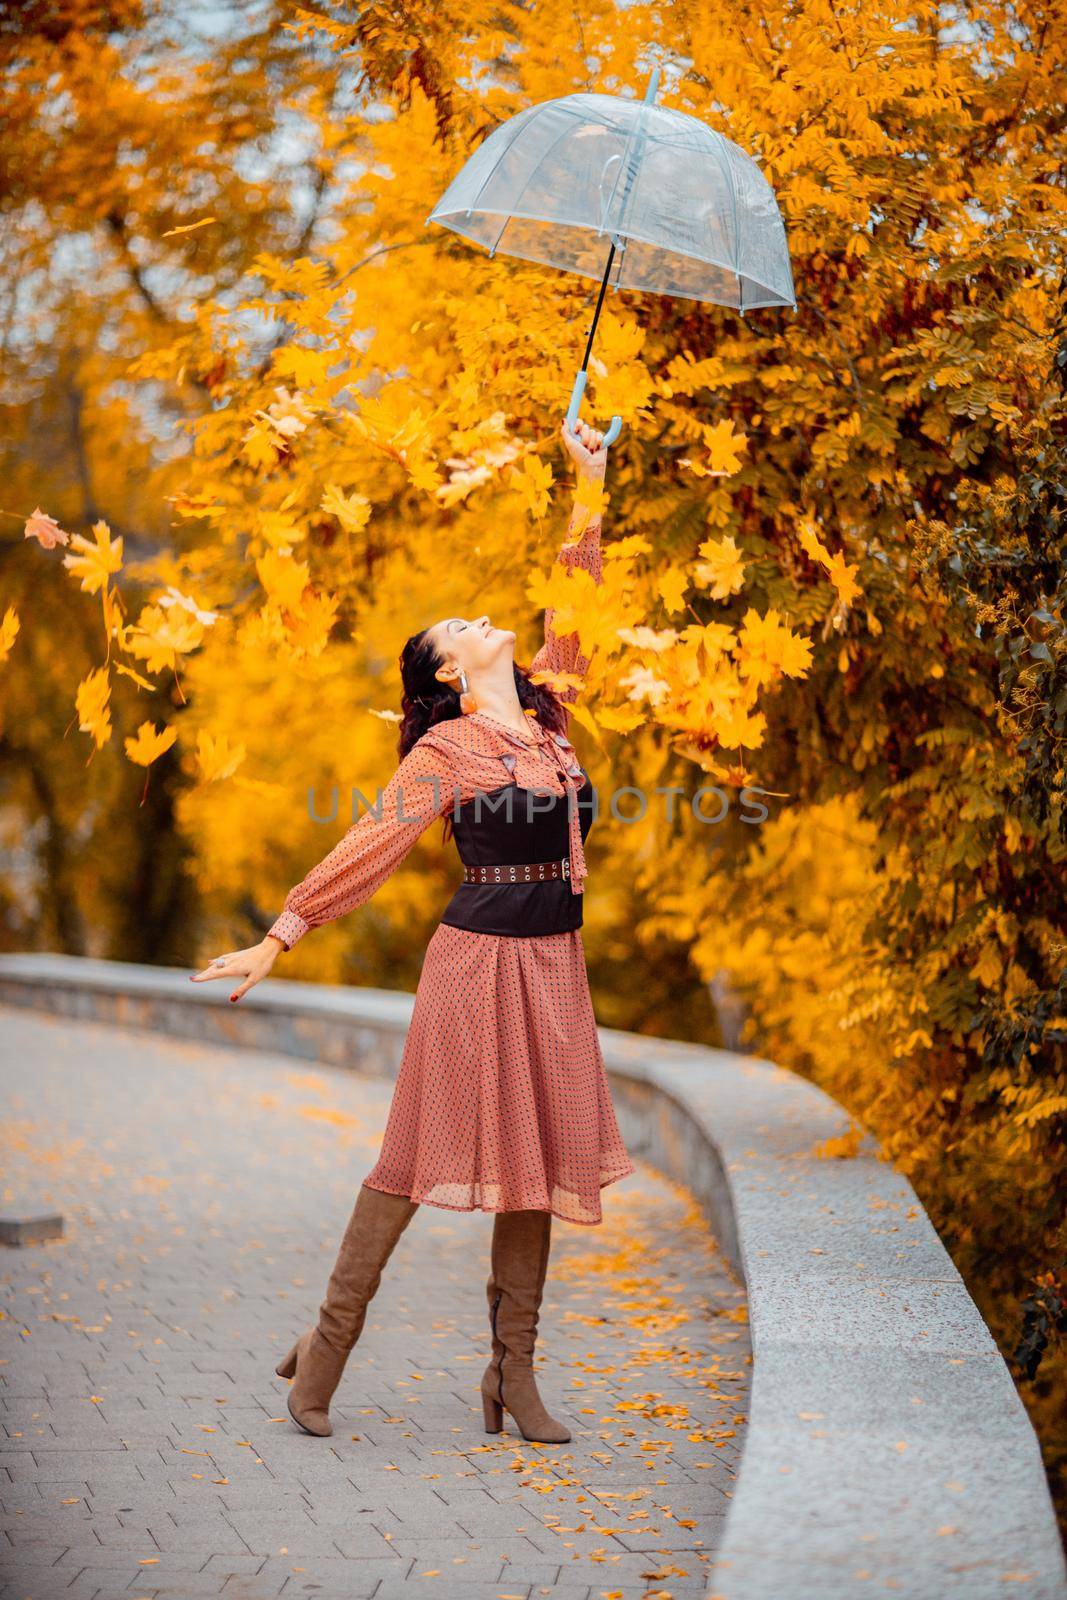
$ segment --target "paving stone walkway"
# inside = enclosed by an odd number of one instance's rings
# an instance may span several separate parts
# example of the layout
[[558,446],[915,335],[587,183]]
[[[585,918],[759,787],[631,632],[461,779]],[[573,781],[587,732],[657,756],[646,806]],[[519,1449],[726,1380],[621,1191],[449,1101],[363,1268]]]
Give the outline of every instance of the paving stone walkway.
[[691,1198],[647,1168],[604,1191],[605,1225],[596,1229],[556,1222],[542,1320],[541,1391],[574,1433],[569,1445],[526,1445],[519,1434],[485,1435],[477,1386],[489,1351],[485,1292],[491,1217],[422,1206],[394,1253],[333,1406],[334,1437],[312,1440],[291,1424],[274,1364],[314,1316],[360,1181],[375,1159],[392,1085],[275,1058],[0,1008],[4,1215],[27,1201],[64,1212],[64,1239],[0,1255],[7,1314],[0,1324],[0,1508],[4,1527],[0,1579],[2,1600],[134,1597],[318,1600],[590,1600],[701,1596],[738,1467],[751,1364],[743,1300]]

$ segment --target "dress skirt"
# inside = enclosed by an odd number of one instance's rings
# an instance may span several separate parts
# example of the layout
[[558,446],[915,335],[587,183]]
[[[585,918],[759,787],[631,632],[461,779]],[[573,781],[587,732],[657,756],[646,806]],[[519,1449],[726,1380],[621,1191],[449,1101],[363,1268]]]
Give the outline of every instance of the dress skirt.
[[448,1209],[490,1211],[545,1210],[568,1222],[593,1225],[602,1222],[600,1189],[636,1170],[622,1142],[613,1107],[591,1003],[580,928],[545,936],[498,936],[440,923],[428,943],[379,1158],[364,1182],[370,1187]]

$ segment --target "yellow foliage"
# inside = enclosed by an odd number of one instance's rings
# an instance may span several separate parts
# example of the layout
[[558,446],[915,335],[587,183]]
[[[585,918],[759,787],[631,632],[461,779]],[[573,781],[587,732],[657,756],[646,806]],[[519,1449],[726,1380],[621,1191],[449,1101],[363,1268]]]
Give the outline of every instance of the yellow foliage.
[[[32,23],[4,37],[5,267],[34,293],[17,307],[5,379],[4,506],[16,529],[5,574],[5,726],[20,728],[11,806],[53,853],[41,866],[55,947],[79,947],[56,854],[88,816],[110,836],[147,824],[118,749],[85,772],[69,714],[100,749],[115,727],[139,749],[147,692],[157,727],[180,727],[183,760],[162,764],[173,793],[171,849],[191,851],[200,910],[175,903],[173,941],[249,942],[344,825],[351,787],[387,779],[396,759],[397,656],[407,636],[443,615],[487,612],[519,634],[518,660],[532,660],[543,606],[594,655],[574,716],[601,784],[724,785],[731,819],[596,829],[589,934],[602,1002],[619,1026],[708,1028],[657,989],[656,971],[728,980],[745,1005],[750,1043],[823,1083],[917,1181],[974,1285],[988,1277],[1002,1336],[1018,1294],[1002,1241],[1017,1235],[1031,1277],[1047,1256],[1067,1071],[1062,1034],[1064,815],[1063,612],[1052,555],[1027,588],[1034,547],[1053,543],[1063,439],[1057,372],[1064,197],[1050,178],[1062,120],[1063,8],[982,6],[974,34],[944,29],[935,7],[834,13],[809,0],[768,0],[758,47],[729,9],[677,6],[662,103],[696,116],[755,156],[781,203],[797,291],[798,312],[732,309],[623,290],[608,296],[591,357],[587,419],[625,418],[601,496],[582,495],[577,523],[604,512],[604,584],[546,569],[566,529],[559,423],[583,349],[597,282],[480,250],[424,221],[432,203],[489,130],[536,102],[574,92],[639,91],[664,20],[654,9],[544,3],[315,13],[267,4],[259,26],[190,45],[171,5],[148,0],[142,18],[67,7],[62,41]],[[349,927],[327,927],[293,954],[295,972],[401,987],[417,978],[415,929],[429,927],[451,880],[435,834]],[[73,899],[101,945],[131,956],[98,903],[120,891],[85,866]],[[758,827],[736,820],[747,784],[762,791],[770,816]]]

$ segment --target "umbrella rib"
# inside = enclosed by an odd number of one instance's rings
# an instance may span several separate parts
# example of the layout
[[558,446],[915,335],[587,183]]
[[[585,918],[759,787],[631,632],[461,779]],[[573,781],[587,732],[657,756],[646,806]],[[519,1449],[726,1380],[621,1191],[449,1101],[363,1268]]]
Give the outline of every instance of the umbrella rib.
[[557,135],[539,158],[537,162],[531,170],[518,193],[510,211],[504,214],[505,219],[498,235],[489,253],[492,258],[509,221],[515,217],[516,213],[515,209],[546,158],[566,135],[572,131],[571,126],[567,126]]
[[[721,164],[725,171],[729,184],[733,206],[733,226],[735,258],[732,269],[737,279],[738,289],[738,312],[743,315],[743,292],[740,273],[738,269],[737,252],[739,243],[738,210],[737,192],[731,165],[724,150]],[[724,137],[716,130],[711,130],[716,133],[720,146],[721,152],[725,141]]]
[[[520,133],[524,130],[531,118],[524,120],[521,114],[512,119],[516,126],[511,138],[504,146],[486,177],[483,181],[474,200],[470,206],[464,208],[469,215],[475,210],[485,188],[491,179],[496,173],[504,157],[510,150]],[[537,107],[526,108],[532,111]]]

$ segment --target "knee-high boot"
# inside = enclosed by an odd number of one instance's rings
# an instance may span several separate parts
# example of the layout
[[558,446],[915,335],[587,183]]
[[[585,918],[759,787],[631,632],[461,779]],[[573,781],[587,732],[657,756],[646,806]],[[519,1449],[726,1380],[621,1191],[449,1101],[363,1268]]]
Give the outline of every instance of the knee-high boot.
[[362,1331],[368,1305],[379,1286],[382,1270],[418,1205],[414,1201],[361,1185],[320,1309],[317,1325],[304,1334],[276,1369],[277,1376],[293,1379],[288,1398],[288,1409],[295,1422],[307,1432],[321,1437],[333,1434],[327,1410],[348,1358]]
[[490,1274],[487,1285],[493,1354],[481,1383],[486,1432],[501,1432],[505,1408],[510,1413],[527,1442],[566,1442],[572,1437],[567,1428],[548,1413],[539,1394],[533,1370],[533,1355],[551,1240],[551,1212],[526,1210],[496,1213],[494,1220]]

